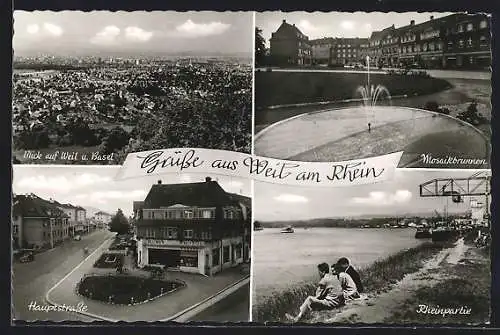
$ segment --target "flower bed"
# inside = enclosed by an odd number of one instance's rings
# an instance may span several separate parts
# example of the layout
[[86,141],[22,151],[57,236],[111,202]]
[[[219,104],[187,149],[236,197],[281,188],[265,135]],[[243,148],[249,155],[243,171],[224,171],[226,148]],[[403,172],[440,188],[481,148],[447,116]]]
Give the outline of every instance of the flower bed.
[[123,254],[115,253],[103,253],[99,259],[94,263],[94,267],[97,268],[120,268],[124,263],[124,256]]
[[132,305],[148,301],[185,286],[184,283],[177,281],[167,281],[154,279],[142,278],[130,276],[86,276],[80,282],[77,287],[77,293],[83,296],[91,299],[113,304]]

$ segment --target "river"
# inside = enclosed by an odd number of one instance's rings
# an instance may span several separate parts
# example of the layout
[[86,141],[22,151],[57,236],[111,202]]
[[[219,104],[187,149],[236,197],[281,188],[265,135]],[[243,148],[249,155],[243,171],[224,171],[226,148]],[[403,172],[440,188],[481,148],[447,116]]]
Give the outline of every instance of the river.
[[414,238],[415,229],[378,229],[334,228],[296,228],[294,234],[282,234],[279,229],[267,229],[254,232],[253,274],[254,298],[253,304],[259,304],[263,298],[297,283],[317,278],[317,264],[324,262],[331,264],[341,257],[348,257],[355,268],[363,268],[377,260],[384,258],[401,250],[419,245],[422,241]]

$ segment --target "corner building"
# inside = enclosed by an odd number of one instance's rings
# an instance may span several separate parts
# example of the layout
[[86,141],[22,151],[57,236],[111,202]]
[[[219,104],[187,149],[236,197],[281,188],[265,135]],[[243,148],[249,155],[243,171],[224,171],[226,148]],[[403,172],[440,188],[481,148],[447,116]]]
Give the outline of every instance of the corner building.
[[160,181],[152,186],[144,201],[135,202],[134,211],[137,230],[138,250],[137,255],[139,268],[148,265],[163,265],[167,268],[185,272],[205,274],[209,276],[228,268],[234,267],[249,260],[250,250],[251,216],[251,199],[244,196],[228,193],[215,181],[207,177],[205,182],[177,184],[164,184]]

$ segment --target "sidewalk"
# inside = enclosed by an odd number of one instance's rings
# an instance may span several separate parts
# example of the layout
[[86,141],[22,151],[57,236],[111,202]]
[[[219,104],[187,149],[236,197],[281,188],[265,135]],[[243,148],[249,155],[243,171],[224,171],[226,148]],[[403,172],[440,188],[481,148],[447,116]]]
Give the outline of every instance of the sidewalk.
[[92,254],[66,277],[47,292],[46,299],[48,303],[55,305],[66,305],[75,306],[82,302],[88,307],[86,315],[100,320],[111,321],[153,321],[166,320],[188,312],[191,307],[197,307],[200,303],[210,299],[219,294],[224,294],[222,291],[249,276],[244,274],[237,269],[230,269],[211,277],[205,277],[200,275],[169,271],[166,278],[180,280],[186,283],[186,287],[172,293],[146,303],[133,306],[118,306],[92,300],[77,295],[75,289],[77,284],[84,275],[92,271],[94,263],[109,246],[112,241],[108,240],[96,252]]

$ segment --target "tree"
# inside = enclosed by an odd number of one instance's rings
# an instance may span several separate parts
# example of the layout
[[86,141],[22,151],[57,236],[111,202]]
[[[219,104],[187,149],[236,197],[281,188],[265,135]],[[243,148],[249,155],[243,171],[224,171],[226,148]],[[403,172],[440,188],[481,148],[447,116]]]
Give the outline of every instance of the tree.
[[109,134],[103,140],[99,148],[100,152],[104,154],[108,154],[113,153],[118,151],[128,144],[130,136],[123,128],[117,126],[111,130]]
[[112,218],[109,224],[109,227],[110,231],[115,232],[119,234],[126,234],[128,233],[130,229],[130,225],[127,219],[123,213],[121,209],[118,209],[116,213]]
[[256,65],[263,65],[263,64],[266,54],[265,40],[263,36],[262,35],[262,30],[256,26],[255,31],[255,59]]

